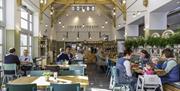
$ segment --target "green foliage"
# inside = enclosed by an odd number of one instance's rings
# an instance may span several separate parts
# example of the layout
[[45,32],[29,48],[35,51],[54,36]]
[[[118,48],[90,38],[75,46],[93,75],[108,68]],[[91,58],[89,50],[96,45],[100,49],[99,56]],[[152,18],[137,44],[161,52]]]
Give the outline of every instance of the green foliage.
[[173,46],[175,44],[180,44],[180,32],[178,32],[168,38],[156,37],[151,37],[151,36],[146,39],[146,40],[142,37],[141,37],[134,39],[127,39],[125,42],[125,47],[128,48],[137,48],[139,46],[149,45],[150,46],[165,47],[168,45]]
[[44,71],[43,76],[49,77],[54,73],[50,72],[45,72]]

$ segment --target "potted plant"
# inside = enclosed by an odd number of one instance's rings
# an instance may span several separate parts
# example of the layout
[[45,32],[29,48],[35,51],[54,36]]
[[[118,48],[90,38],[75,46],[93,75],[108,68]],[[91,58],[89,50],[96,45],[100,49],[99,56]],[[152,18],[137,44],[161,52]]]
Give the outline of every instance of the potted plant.
[[49,78],[52,74],[52,72],[44,72],[43,75],[45,77],[46,81],[49,81]]

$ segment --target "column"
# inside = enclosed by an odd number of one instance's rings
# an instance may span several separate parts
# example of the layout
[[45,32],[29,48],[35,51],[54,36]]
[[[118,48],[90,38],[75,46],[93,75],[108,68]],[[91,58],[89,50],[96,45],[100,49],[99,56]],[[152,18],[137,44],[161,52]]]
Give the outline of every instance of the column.
[[6,45],[5,43],[6,49],[7,50],[12,47],[15,47],[16,49],[16,53],[19,54],[20,52],[19,53],[20,47],[19,49],[20,43],[20,37],[19,33],[20,29],[20,9],[21,8],[17,7],[16,0],[6,0],[6,37],[5,41],[6,39]]
[[147,12],[145,15],[145,36],[146,38],[151,34],[154,32],[164,32],[162,30],[168,29],[167,28],[167,12]]
[[126,25],[125,30],[125,38],[130,37],[139,36],[139,30],[138,25]]

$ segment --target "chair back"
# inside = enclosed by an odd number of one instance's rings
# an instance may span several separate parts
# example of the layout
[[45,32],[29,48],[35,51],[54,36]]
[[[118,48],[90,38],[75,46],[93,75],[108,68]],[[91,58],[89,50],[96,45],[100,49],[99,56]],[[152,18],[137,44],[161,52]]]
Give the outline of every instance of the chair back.
[[72,64],[83,64],[84,62],[84,60],[76,60],[72,61]]
[[50,91],[80,91],[81,89],[80,88],[80,84],[57,84],[51,83],[50,87]]
[[81,70],[64,70],[59,72],[61,76],[78,76],[82,75]]
[[46,70],[50,70],[52,72],[58,72],[60,69],[61,68],[57,65],[58,66],[54,65],[50,66],[52,65],[46,65],[45,68]]
[[116,70],[117,70],[115,66],[114,66],[112,67],[111,68],[111,75],[109,87],[111,89],[114,87],[117,82],[116,78],[117,80]]
[[6,84],[7,91],[37,91],[37,85],[35,84]]
[[31,70],[33,71],[29,71],[29,75],[34,76],[43,76],[43,73],[48,71],[50,70]]
[[156,75],[144,75],[144,84],[148,84],[157,85],[161,83],[161,82],[160,78]]
[[130,83],[131,82],[130,77],[129,78],[126,74],[126,69],[125,68],[122,64],[118,64],[116,67],[116,72],[117,76],[116,79],[118,83]]
[[9,75],[15,74],[16,76],[17,65],[15,64],[3,64],[3,69],[5,76],[6,74]]
[[163,91],[163,88],[161,80],[157,75],[147,75],[141,76],[141,74],[138,78],[136,89],[136,91],[140,91],[139,90],[143,91],[144,88],[154,90],[152,91],[156,91],[158,88],[159,90],[158,91],[161,90],[159,91]]
[[84,74],[84,66],[76,65],[70,65],[69,68],[71,70],[80,70],[81,72],[82,77]]

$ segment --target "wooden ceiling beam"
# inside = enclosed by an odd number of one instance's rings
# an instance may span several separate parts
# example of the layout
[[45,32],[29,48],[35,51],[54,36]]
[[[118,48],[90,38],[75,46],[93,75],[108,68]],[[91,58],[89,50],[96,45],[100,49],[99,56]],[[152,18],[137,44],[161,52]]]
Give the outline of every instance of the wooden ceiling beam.
[[[68,0],[68,3],[75,4],[111,4],[113,3],[109,0],[95,0],[95,3],[94,0]],[[63,4],[67,4],[67,0],[55,0],[55,3]]]
[[48,1],[47,4],[40,4],[41,8],[40,6],[41,11],[41,15],[52,3],[56,0],[46,0]]

